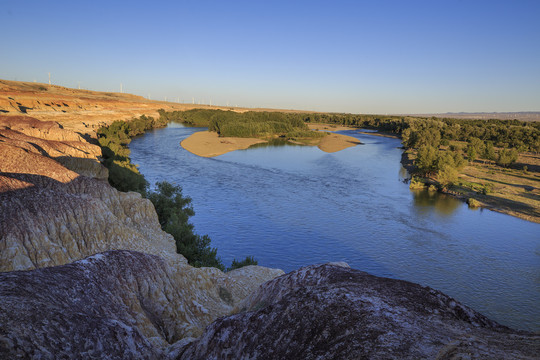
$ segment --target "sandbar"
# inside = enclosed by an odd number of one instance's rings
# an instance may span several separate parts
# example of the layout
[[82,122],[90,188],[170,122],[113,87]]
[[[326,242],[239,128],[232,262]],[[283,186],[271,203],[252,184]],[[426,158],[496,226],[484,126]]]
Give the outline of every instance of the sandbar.
[[[218,133],[207,131],[202,131],[193,134],[189,137],[181,142],[180,145],[189,152],[202,157],[215,157],[235,150],[246,149],[255,144],[267,142],[265,140],[254,138],[219,137]],[[336,152],[362,143],[354,137],[333,133],[329,133],[328,135],[310,144],[316,146],[321,150],[330,153]]]
[[235,150],[246,149],[254,144],[267,142],[265,140],[254,138],[219,137],[219,136],[216,132],[202,131],[193,134],[181,142],[181,146],[188,151],[196,155],[203,157],[215,157]]
[[331,153],[343,150],[347,148],[361,144],[363,143],[356,138],[349,136],[338,134],[333,133],[329,133],[327,136],[323,137],[317,145],[319,149],[328,153]]
[[309,123],[307,124],[310,130],[327,131],[334,131],[353,130],[358,130],[357,128],[340,125],[332,124],[313,123]]

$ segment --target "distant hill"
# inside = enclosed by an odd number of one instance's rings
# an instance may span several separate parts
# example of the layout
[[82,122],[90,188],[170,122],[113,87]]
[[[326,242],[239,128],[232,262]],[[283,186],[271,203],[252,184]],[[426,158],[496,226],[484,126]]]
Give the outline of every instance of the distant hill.
[[0,115],[14,116],[29,115],[40,120],[59,122],[65,128],[81,133],[95,134],[94,131],[102,125],[117,120],[125,120],[142,115],[158,117],[157,110],[161,108],[168,110],[186,110],[196,107],[215,108],[208,106],[149,100],[139,96],[126,93],[106,92],[67,88],[62,86],[39,83],[2,80],[0,78]]

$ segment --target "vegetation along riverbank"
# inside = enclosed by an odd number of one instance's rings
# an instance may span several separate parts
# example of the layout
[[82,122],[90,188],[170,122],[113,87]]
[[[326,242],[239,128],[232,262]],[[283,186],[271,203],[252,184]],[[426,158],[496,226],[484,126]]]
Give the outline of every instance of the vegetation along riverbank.
[[424,188],[453,195],[467,202],[472,208],[483,207],[534,222],[540,223],[540,123],[514,120],[474,120],[443,118],[422,118],[412,117],[340,114],[312,114],[305,120],[380,130],[382,136],[396,136],[401,138],[405,152],[401,162],[412,175],[411,188]]
[[[192,110],[165,113],[168,118],[193,125],[207,126],[221,135],[234,136],[255,136],[259,139],[270,134],[270,126],[259,119],[283,119],[304,131],[303,123],[313,130],[334,131],[355,128],[377,130],[377,133],[360,131],[369,135],[395,137],[401,138],[405,153],[402,162],[412,175],[410,188],[424,188],[449,194],[465,201],[473,208],[483,207],[538,223],[540,219],[540,123],[515,120],[482,120],[439,118],[320,113],[276,113],[253,116],[213,110]],[[294,137],[286,135],[285,129],[290,135],[292,130],[272,124],[273,130],[284,129],[280,135],[289,140],[295,141]],[[320,149],[322,143],[335,134],[317,139]],[[310,142],[309,137],[303,137],[304,144]],[[221,141],[229,141],[222,137],[214,136]]]
[[[200,133],[182,142],[182,146],[190,148],[194,153],[203,156],[215,156],[235,149],[246,148],[253,144],[277,137],[281,139],[308,144],[315,141],[319,147],[325,146],[321,140],[331,139],[335,135],[321,132],[350,129],[376,129],[377,133],[363,132],[367,134],[401,137],[404,150],[402,162],[412,175],[410,188],[423,188],[442,192],[464,200],[472,207],[483,207],[531,221],[540,223],[540,123],[514,120],[469,120],[463,119],[341,114],[308,113],[252,112],[236,113],[229,111],[199,109],[186,111],[159,111],[160,117],[153,126],[162,126],[171,120],[194,126],[205,126],[213,131]],[[122,172],[113,168],[125,159],[126,143],[123,150],[118,151],[119,159],[112,161],[111,183],[115,184],[114,175]],[[355,143],[346,138],[340,138],[348,147],[358,144],[357,138]],[[133,165],[128,176],[138,173]],[[122,135],[120,141],[125,141],[129,136]]]
[[[207,235],[202,236],[195,233],[193,225],[189,222],[189,218],[195,214],[189,197],[183,195],[181,187],[164,181],[156,183],[156,190],[148,190],[149,184],[130,159],[130,151],[127,146],[130,142],[132,137],[142,134],[147,130],[166,126],[169,120],[162,115],[157,119],[143,115],[128,121],[116,121],[107,126],[100,128],[97,132],[98,141],[103,153],[103,163],[109,170],[109,183],[120,191],[137,191],[152,202],[156,210],[162,230],[172,235],[175,240],[177,251],[185,257],[190,265],[197,267],[215,267],[223,270],[227,270],[217,254],[217,249],[210,246],[211,240]],[[257,265],[257,261],[249,256],[241,261],[234,260],[229,270],[248,265]]]
[[217,110],[191,110],[183,112],[179,111],[165,113],[168,119],[196,126],[208,127],[208,131],[196,133],[181,143],[183,148],[197,155],[205,157],[212,157],[236,150],[245,149],[252,145],[277,139],[297,144],[316,146],[324,152],[336,152],[361,143],[356,138],[339,134],[330,133],[321,129],[312,128],[305,122],[303,117],[296,113],[280,112],[240,112]]

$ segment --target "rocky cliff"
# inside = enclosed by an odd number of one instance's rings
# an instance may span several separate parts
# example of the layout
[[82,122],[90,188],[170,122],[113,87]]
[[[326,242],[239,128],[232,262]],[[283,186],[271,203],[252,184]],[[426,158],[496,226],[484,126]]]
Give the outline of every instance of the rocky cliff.
[[0,223],[0,271],[22,270],[68,263],[102,251],[114,249],[133,249],[162,256],[172,263],[185,264],[185,258],[175,253],[175,245],[171,236],[161,231],[152,203],[135,193],[120,193],[106,183],[107,171],[96,159],[101,152],[99,147],[89,144],[73,132],[60,128],[58,124],[51,122],[43,122],[27,117],[0,116],[0,198],[1,202]]
[[196,107],[201,107],[201,105],[185,104],[161,101],[153,101],[132,94],[113,92],[102,92],[69,88],[61,86],[38,83],[0,80],[0,115],[28,115],[43,120],[60,122],[65,128],[93,136],[98,127],[116,120],[126,120],[143,115],[158,117],[157,110],[162,108],[166,110],[184,110]]
[[[93,299],[100,307],[93,310],[96,315],[109,301],[114,309],[120,293],[130,317],[137,320],[132,324],[153,346],[149,354],[160,353],[170,344],[183,337],[198,336],[207,324],[219,316],[228,314],[235,305],[263,282],[282,274],[281,270],[269,269],[256,266],[225,274],[214,268],[191,268],[183,256],[177,254],[173,237],[162,231],[152,204],[137,193],[122,193],[109,186],[106,180],[107,172],[98,162],[99,147],[89,144],[77,134],[65,129],[53,122],[43,122],[33,118],[0,116],[0,271],[7,272],[2,274],[3,291],[0,295],[3,334],[26,315],[29,322],[24,328],[33,328],[33,321],[40,316],[52,325],[46,330],[52,334],[71,332],[68,325],[57,322],[41,309],[59,304],[58,298],[83,298],[89,294],[96,295]],[[142,295],[134,290],[144,283],[152,294],[151,305],[169,309],[158,317],[136,301],[142,301]],[[99,256],[69,266],[31,272],[13,272],[68,264],[108,250],[135,250],[141,253],[123,253]],[[27,349],[40,343],[37,337],[21,345],[8,345],[8,354],[13,355],[17,346]],[[52,343],[47,342],[41,355],[56,354]],[[174,324],[173,329],[156,329],[164,323]],[[14,295],[8,291],[14,287],[27,289]],[[105,321],[114,310],[108,310],[99,316]],[[15,338],[2,339],[11,344],[12,339],[24,339],[18,332]],[[45,289],[51,289],[56,294],[43,297]],[[24,296],[31,302],[38,298],[41,302],[28,305]],[[73,312],[73,327],[80,322]],[[11,320],[4,317],[12,314],[17,316]],[[105,292],[91,292],[91,287]],[[124,313],[119,313],[118,317],[125,320]],[[8,279],[17,279],[11,286]],[[71,304],[65,304],[68,313]],[[50,284],[59,284],[57,289]],[[88,296],[85,305],[91,302]],[[104,296],[107,300],[96,300]],[[101,345],[94,343],[98,350]]]
[[135,193],[122,193],[107,185],[107,171],[98,162],[99,148],[87,143],[81,136],[55,123],[24,117],[0,116],[0,358],[98,358],[143,359],[176,358],[188,359],[255,358],[264,359],[457,358],[533,359],[540,353],[540,336],[502,327],[438,291],[402,281],[380,278],[338,265],[313,266],[273,279],[283,274],[280,270],[252,266],[225,273],[213,268],[192,268],[175,250],[174,239],[161,230],[152,203]]
[[409,282],[373,276],[361,271],[351,269],[345,264],[329,264],[303,268],[265,283],[239,305],[237,314],[221,318],[210,324],[200,338],[188,344],[181,351],[181,359],[435,359],[537,359],[540,352],[540,335],[511,330],[496,323],[438,291]]
[[[0,358],[17,358],[70,359],[93,358],[154,359],[172,356],[183,343],[182,339],[200,335],[202,328],[218,315],[227,313],[224,304],[233,304],[235,296],[230,293],[248,285],[253,280],[237,271],[226,275],[217,270],[205,271],[187,266],[173,268],[158,256],[129,251],[108,251],[65,265],[28,271],[0,272]],[[273,271],[253,266],[243,270],[253,274],[268,276]]]

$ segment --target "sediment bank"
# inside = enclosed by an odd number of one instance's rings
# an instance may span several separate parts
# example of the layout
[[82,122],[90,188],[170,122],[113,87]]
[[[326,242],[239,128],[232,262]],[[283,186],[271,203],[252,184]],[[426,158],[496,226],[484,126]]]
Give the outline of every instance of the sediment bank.
[[[189,137],[181,142],[181,146],[188,151],[196,155],[203,157],[215,157],[232,151],[246,149],[255,144],[267,142],[266,140],[255,138],[221,137],[215,132],[206,131],[202,131],[193,134]],[[328,135],[308,142],[307,145],[316,146],[321,150],[325,152],[331,153],[339,151],[361,144],[361,141],[353,137],[340,134],[330,133]],[[347,130],[353,129],[341,126],[335,127],[330,127],[323,124],[309,124],[310,130],[327,130],[332,129],[332,131]]]

